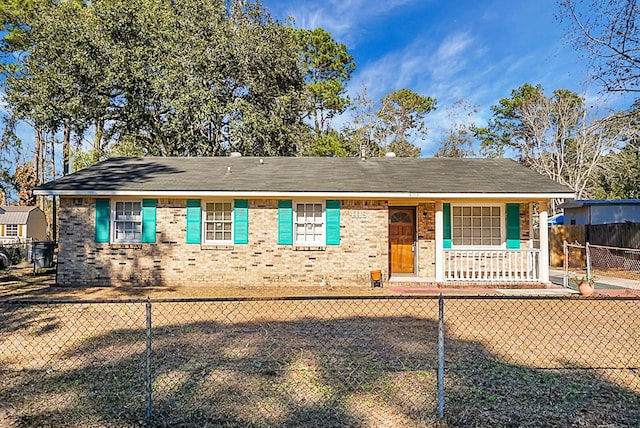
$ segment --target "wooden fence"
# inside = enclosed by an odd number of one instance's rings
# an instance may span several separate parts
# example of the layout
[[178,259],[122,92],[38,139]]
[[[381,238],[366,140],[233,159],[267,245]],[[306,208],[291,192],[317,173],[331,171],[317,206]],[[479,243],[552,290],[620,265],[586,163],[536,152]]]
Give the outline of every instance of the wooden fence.
[[[550,264],[555,267],[559,267],[563,266],[563,240],[572,243],[577,242],[584,245],[587,241],[591,244],[623,248],[640,248],[640,223],[614,223],[616,224],[593,225],[577,225],[549,226],[549,233]],[[579,258],[585,256],[576,254],[571,256],[572,260],[580,260],[584,265],[584,261]]]

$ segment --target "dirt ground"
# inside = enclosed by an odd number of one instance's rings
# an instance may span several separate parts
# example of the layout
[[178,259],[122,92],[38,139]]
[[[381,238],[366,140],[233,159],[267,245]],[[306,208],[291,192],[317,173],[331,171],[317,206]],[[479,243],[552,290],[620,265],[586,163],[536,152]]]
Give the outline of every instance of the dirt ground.
[[150,297],[155,298],[210,298],[233,297],[332,296],[351,296],[370,295],[375,296],[398,295],[388,288],[350,287],[290,286],[247,287],[225,286],[200,286],[196,287],[156,286],[72,287],[63,287],[55,285],[55,272],[51,270],[43,270],[34,275],[31,267],[22,267],[0,272],[0,298],[57,299],[134,299]]
[[[145,375],[152,366],[154,426],[360,426],[364,427],[469,426],[640,426],[640,384],[636,369],[640,363],[640,305],[637,300],[495,296],[445,299],[444,308],[445,356],[445,420],[439,420],[436,411],[436,372],[438,353],[438,299],[384,299],[388,296],[416,292],[389,288],[250,287],[146,287],[56,288],[52,271],[33,275],[29,268],[9,270],[0,277],[0,299],[21,300],[0,306],[0,426],[97,426],[132,427],[145,425]],[[179,301],[129,302],[125,300],[146,298],[328,296],[336,299]],[[118,303],[65,303],[35,302],[31,299],[118,299]],[[152,323],[150,348],[146,348],[145,313]],[[382,298],[361,300],[339,298],[356,295]]]
[[[145,372],[152,366],[154,423],[148,426],[214,426],[237,427],[304,426],[420,427],[499,426],[640,426],[640,385],[635,369],[640,362],[640,306],[637,300],[586,299],[570,297],[542,299],[498,297],[446,299],[444,307],[445,355],[445,421],[439,420],[436,411],[436,370],[438,358],[438,299],[357,299],[335,299],[154,301],[149,307],[152,321],[150,354],[145,352],[145,302],[91,303],[59,303],[24,301],[0,304],[0,425],[18,426],[131,427],[145,425]],[[46,288],[44,275],[33,277],[28,289]]]
[[[64,287],[55,285],[55,269],[41,270],[34,274],[32,265],[24,264],[0,272],[0,299],[71,299],[75,300],[132,299],[150,298],[155,299],[180,298],[289,297],[307,297],[311,296],[326,297],[357,296],[393,296],[436,295],[440,294],[466,296],[501,295],[499,288],[483,287],[472,287],[440,288],[425,286],[395,286],[386,282],[382,288],[376,288],[357,286],[352,287],[318,286],[248,286],[244,287],[232,286],[124,286],[102,287]],[[608,288],[598,285],[596,291],[596,295],[612,297],[633,297],[640,296],[640,289],[630,289],[619,287]],[[525,290],[527,295],[536,294],[536,290]],[[563,287],[550,286],[557,291]]]

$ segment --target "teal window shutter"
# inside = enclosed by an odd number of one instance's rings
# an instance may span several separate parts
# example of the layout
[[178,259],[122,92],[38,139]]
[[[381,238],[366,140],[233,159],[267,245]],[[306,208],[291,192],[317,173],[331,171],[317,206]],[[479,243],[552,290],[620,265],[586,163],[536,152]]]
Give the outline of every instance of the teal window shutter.
[[110,199],[105,199],[100,198],[95,200],[95,242],[100,243],[105,243],[109,242],[110,213]]
[[520,249],[520,204],[516,203],[510,203],[506,205],[506,245],[507,249]]
[[443,248],[448,249],[452,248],[452,243],[451,220],[451,207],[449,203],[444,203],[443,206]]
[[156,243],[156,209],[157,201],[154,199],[142,199],[142,234],[141,243]]
[[285,245],[289,245],[293,243],[293,217],[292,200],[280,200],[278,203],[278,244]]
[[186,244],[199,244],[201,239],[201,201],[197,199],[187,199],[186,214]]
[[326,216],[326,245],[340,245],[340,200],[326,200],[326,208],[325,212]]
[[248,244],[248,200],[234,200],[234,244]]

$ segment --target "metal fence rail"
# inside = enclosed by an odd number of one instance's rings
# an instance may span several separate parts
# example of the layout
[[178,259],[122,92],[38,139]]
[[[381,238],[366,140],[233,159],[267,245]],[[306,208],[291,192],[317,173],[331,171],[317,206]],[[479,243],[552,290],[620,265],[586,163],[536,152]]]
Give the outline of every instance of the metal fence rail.
[[570,243],[563,241],[564,263],[563,283],[566,288],[572,279],[584,277],[594,280],[601,279],[610,280],[614,277],[616,286],[635,289],[640,289],[640,249],[634,248],[623,248],[595,245],[588,242],[584,245],[579,243]]
[[263,298],[66,301],[0,301],[0,423],[28,426],[138,426],[143,423],[159,426],[403,426],[570,425],[578,421],[583,427],[605,422],[620,427],[640,424],[640,298],[518,297],[423,297]]

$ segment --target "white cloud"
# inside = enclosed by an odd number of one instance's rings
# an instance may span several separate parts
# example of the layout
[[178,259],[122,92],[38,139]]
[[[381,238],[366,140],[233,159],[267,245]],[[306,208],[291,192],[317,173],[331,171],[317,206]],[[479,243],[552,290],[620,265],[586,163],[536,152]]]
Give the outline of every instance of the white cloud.
[[[423,154],[430,155],[443,133],[451,126],[451,121],[445,109],[459,99],[466,99],[473,103],[480,104],[482,97],[492,89],[486,87],[486,70],[481,69],[486,66],[480,61],[486,54],[486,48],[471,34],[464,32],[456,32],[445,36],[439,44],[434,43],[427,35],[417,36],[414,41],[399,51],[391,52],[382,58],[359,69],[352,79],[349,86],[350,96],[354,97],[361,92],[362,86],[366,85],[370,97],[377,101],[385,94],[395,89],[408,88],[422,95],[435,96],[438,101],[438,109],[427,116],[426,123],[430,130],[426,141],[413,142],[423,148]],[[486,122],[479,111],[474,120],[480,124]]]
[[369,20],[386,15],[398,8],[404,7],[421,0],[334,0],[319,2],[309,2],[305,0],[289,1],[274,0],[266,2],[273,15],[280,19],[290,17],[294,19],[296,27],[310,29],[321,27],[330,32],[335,40],[346,44],[352,49],[358,46],[361,41],[362,32],[360,30]]

